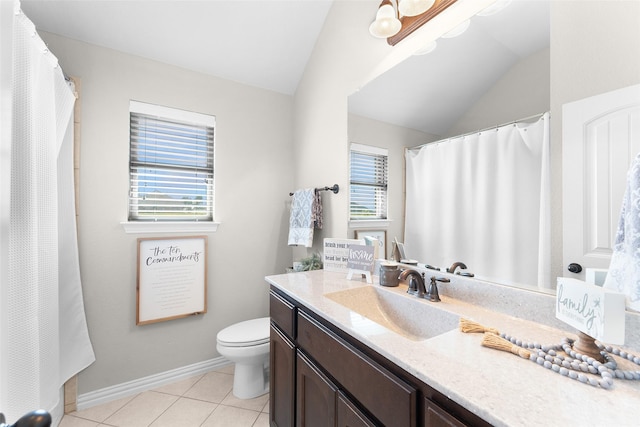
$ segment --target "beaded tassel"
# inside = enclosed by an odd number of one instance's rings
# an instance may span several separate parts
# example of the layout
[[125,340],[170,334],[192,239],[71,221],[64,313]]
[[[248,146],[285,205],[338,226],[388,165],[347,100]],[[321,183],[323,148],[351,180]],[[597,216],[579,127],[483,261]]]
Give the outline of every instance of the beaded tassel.
[[[559,374],[586,384],[605,389],[610,389],[613,384],[613,379],[640,380],[640,370],[620,370],[612,354],[640,365],[640,357],[620,349],[607,345],[596,343],[605,361],[602,363],[589,356],[577,352],[571,347],[574,341],[565,337],[560,344],[552,345],[541,345],[537,343],[529,343],[503,333],[493,328],[489,328],[470,320],[460,318],[460,331],[467,333],[484,333],[482,345],[491,348],[507,351],[532,361]],[[600,375],[600,379],[589,375]],[[558,353],[565,352],[565,356]]]

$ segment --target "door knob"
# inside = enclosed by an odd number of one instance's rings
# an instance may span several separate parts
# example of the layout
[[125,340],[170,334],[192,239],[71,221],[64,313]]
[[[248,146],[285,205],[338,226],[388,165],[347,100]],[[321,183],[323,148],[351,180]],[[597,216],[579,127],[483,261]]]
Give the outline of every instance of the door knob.
[[574,263],[570,263],[567,270],[573,273],[579,273],[582,271],[582,267],[580,264]]

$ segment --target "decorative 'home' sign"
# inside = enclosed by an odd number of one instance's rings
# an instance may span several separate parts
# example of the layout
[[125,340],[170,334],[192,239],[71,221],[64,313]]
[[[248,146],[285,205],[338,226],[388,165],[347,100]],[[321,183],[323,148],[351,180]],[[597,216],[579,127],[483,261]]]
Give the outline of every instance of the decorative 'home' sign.
[[556,317],[588,335],[602,342],[613,344],[624,344],[625,328],[625,296],[576,279],[566,278],[558,278],[556,298]]
[[372,283],[371,275],[374,268],[374,255],[375,249],[373,246],[357,244],[348,245],[349,253],[347,266],[349,270],[347,278],[349,280],[351,279],[354,273],[365,275],[368,283]]
[[203,236],[166,239],[151,238],[147,239],[138,239],[137,315],[136,324],[141,325],[179,318],[197,314],[206,313],[206,253],[207,237]]

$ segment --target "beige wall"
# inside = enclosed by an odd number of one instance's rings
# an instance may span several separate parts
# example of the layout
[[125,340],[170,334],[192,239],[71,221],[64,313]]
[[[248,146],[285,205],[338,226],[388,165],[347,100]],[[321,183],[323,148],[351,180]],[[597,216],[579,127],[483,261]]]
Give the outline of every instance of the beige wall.
[[[218,357],[214,340],[218,331],[237,321],[268,315],[268,288],[263,276],[283,272],[291,262],[286,240],[289,193],[293,188],[292,145],[292,97],[242,85],[45,33],[43,37],[67,74],[80,77],[82,81],[79,242],[81,269],[90,336],[96,352],[96,362],[79,375],[79,393],[83,393]],[[130,99],[215,115],[217,121],[215,155],[215,218],[222,223],[217,232],[208,234],[208,314],[136,327],[136,247],[138,237],[168,236],[159,234],[141,235],[125,234],[120,222],[126,220],[127,212],[129,137],[128,111]]]

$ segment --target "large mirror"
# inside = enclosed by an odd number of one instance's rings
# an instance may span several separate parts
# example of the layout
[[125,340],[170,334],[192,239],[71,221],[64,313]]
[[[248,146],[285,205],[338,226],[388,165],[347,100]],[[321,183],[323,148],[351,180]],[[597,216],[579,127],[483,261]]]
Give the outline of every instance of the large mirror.
[[[374,138],[375,132],[365,132],[362,128],[384,123],[410,130],[411,138],[406,138],[409,132],[397,133],[404,146],[409,147],[423,143],[439,140],[514,121],[550,110],[550,6],[548,1],[515,1],[497,14],[472,18],[465,32],[455,37],[438,39],[436,48],[429,53],[412,56],[377,78],[349,97],[349,135],[352,142],[367,143],[366,138]],[[390,227],[389,238],[403,235],[402,221],[395,221]],[[389,203],[405,204],[403,196],[396,194]],[[396,169],[389,172],[395,174],[391,179],[400,180],[404,171]],[[441,266],[448,266],[447,260],[428,260]],[[394,155],[403,157],[403,150],[399,146]],[[389,143],[382,141],[373,141],[372,145]],[[377,132],[388,139],[390,133]]]

